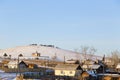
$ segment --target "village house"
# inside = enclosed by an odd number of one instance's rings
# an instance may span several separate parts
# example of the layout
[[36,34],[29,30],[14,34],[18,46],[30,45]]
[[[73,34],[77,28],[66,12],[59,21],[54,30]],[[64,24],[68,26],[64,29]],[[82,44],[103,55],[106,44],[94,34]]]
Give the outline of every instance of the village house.
[[8,68],[8,65],[7,65],[9,62],[9,60],[2,60],[1,65],[2,68]]
[[37,51],[34,53],[32,53],[32,57],[40,57],[40,53],[38,53]]
[[113,62],[112,58],[106,57],[104,61],[104,62],[109,68],[113,68],[114,66],[114,60]]
[[118,74],[110,74],[107,73],[103,74],[98,74],[97,76],[97,80],[120,80],[120,75]]
[[4,67],[3,66],[3,63],[1,58],[0,60],[0,68]]
[[11,61],[7,64],[8,68],[13,68],[11,69],[17,68],[18,64],[18,61]]
[[104,64],[100,61],[97,61],[87,60],[83,63],[82,68],[85,72],[86,71],[91,71],[91,70],[95,72],[96,73],[103,73],[103,70],[105,73],[105,68]]
[[96,73],[95,75],[94,71],[90,70],[92,71],[83,71],[81,75],[80,80],[96,80],[97,78]]
[[22,62],[19,62],[19,67],[22,68],[28,68],[28,66],[24,61],[20,61]]
[[55,76],[63,76],[76,77],[80,76],[82,72],[82,69],[79,64],[58,64],[55,68]]
[[[18,61],[14,60],[16,61],[11,61],[7,64],[8,68],[13,68],[11,69],[18,68]],[[25,62],[23,61],[19,61],[19,67],[22,68],[27,68],[27,66]]]
[[37,63],[33,62],[35,63],[28,61],[24,61],[26,65],[27,65],[29,69],[33,69],[38,68],[38,67]]
[[82,65],[82,69],[85,71],[93,70],[95,73],[103,73],[103,66],[98,64],[90,64],[88,65]]

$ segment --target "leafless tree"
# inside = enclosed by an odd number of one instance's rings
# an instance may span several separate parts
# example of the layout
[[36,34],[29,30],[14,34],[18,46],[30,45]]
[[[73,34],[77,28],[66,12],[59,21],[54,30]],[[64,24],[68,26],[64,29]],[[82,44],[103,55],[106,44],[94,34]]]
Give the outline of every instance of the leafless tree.
[[75,57],[77,57],[75,58],[81,62],[80,50],[77,48],[78,49],[74,49],[74,50],[76,53]]
[[116,51],[111,52],[111,57],[114,64],[114,67],[116,67],[119,62],[120,56],[120,52],[116,50]]
[[81,52],[86,60],[88,59],[92,59],[92,58],[94,55],[96,51],[97,50],[93,47],[83,46],[82,45],[81,50],[80,54]]
[[92,58],[97,50],[93,47],[90,47],[89,50],[89,59],[93,59]]
[[85,61],[88,60],[92,60],[94,55],[97,50],[93,47],[85,46],[81,46],[79,50],[78,48],[73,50],[76,52],[76,59],[80,61],[80,63]]
[[82,53],[82,54],[87,61],[87,57],[88,49],[90,47],[85,46],[81,46],[80,53]]

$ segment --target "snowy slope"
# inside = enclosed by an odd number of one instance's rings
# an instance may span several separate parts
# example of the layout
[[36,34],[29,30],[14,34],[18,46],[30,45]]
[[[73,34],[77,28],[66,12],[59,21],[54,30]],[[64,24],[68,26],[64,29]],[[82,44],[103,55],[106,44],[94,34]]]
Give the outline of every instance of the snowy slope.
[[[18,58],[16,57],[20,54],[23,54],[24,57],[32,57],[32,53],[35,53],[36,51],[42,55],[40,56],[49,56],[49,58],[53,58],[51,57],[55,56],[56,53],[57,59],[58,60],[63,61],[64,60],[64,56],[65,56],[65,60],[72,59],[77,59],[81,60],[85,58],[84,57],[82,54],[67,50],[61,49],[54,47],[49,47],[37,45],[29,45],[27,46],[21,46],[13,48],[6,49],[4,50],[0,50],[0,56],[2,56],[3,58],[4,53],[7,53],[7,55],[11,55],[12,58]],[[97,56],[93,57],[96,58],[96,57]]]

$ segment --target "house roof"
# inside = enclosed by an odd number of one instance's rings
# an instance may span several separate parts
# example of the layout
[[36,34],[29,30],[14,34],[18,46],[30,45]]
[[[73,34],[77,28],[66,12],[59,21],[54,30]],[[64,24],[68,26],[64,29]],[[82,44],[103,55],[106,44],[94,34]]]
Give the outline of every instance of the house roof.
[[18,64],[18,61],[10,61],[8,64],[8,65],[11,64]]
[[94,64],[92,65],[83,65],[82,68],[87,69],[88,68],[93,69],[97,69],[101,66],[100,65]]
[[120,69],[120,62],[116,67],[116,69]]
[[91,63],[91,65],[95,63],[96,62],[91,60],[87,60],[83,63],[86,64],[90,65]]
[[27,65],[31,64],[32,65],[38,65],[34,62],[26,61],[24,61]]
[[70,59],[72,60],[67,60],[66,63],[70,63],[74,64],[78,61],[76,60]]
[[66,70],[75,70],[80,67],[81,69],[80,65],[76,64],[59,64],[57,65],[56,65],[55,69]]
[[2,60],[2,61],[3,64],[7,64],[11,61],[3,60]]
[[95,71],[87,71],[88,74],[92,76],[96,76],[94,72]]
[[[18,61],[16,60],[15,61],[11,61],[7,64],[9,65],[10,63],[11,65],[18,64]],[[20,64],[22,61],[19,61]]]

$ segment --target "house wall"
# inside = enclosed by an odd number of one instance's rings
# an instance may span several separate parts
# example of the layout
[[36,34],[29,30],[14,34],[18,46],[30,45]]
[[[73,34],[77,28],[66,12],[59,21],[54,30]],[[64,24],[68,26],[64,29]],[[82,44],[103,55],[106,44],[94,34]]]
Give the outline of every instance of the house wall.
[[28,64],[28,68],[32,68],[33,70],[34,66],[33,64],[32,64]]
[[76,71],[74,70],[55,70],[55,75],[58,76],[71,76],[71,77],[75,76]]
[[10,64],[9,63],[8,68],[13,68],[11,69],[17,68],[17,64]]
[[27,68],[25,64],[20,64],[20,66],[19,64],[20,68]]
[[[8,64],[8,68],[13,68],[11,69],[18,68],[18,64]],[[22,68],[26,68],[25,64],[19,64],[19,67]]]
[[33,58],[34,57],[37,57],[37,53],[32,53]]
[[33,58],[34,57],[36,57],[40,56],[40,53],[32,53]]

